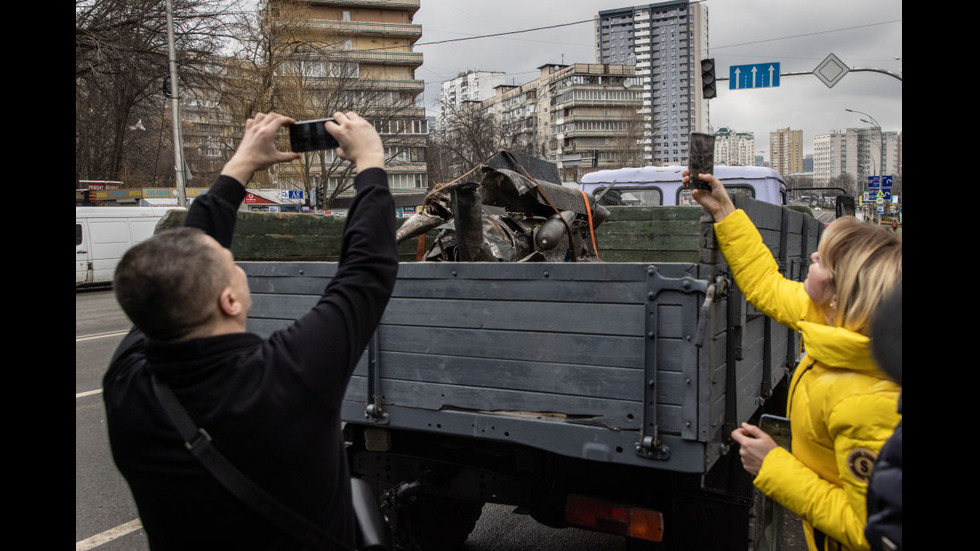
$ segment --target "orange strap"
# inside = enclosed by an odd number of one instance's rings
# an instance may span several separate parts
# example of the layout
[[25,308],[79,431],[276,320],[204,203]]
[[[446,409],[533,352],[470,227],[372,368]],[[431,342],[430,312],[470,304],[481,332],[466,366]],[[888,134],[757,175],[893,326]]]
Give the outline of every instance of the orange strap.
[[574,249],[574,242],[571,228],[561,215],[561,211],[557,208],[544,191],[536,180],[529,173],[524,166],[518,162],[517,164],[522,170],[527,178],[535,184],[535,189],[555,212],[565,227],[568,238],[568,250],[571,254],[571,262],[577,262],[577,256]]
[[[565,226],[569,239],[569,245],[572,257],[572,262],[576,261],[576,255],[572,245],[572,238],[571,229],[560,215],[560,211],[551,201],[543,191],[538,183],[528,172],[524,166],[517,162],[516,164],[520,167],[526,177],[532,181],[536,186],[536,190],[559,216]],[[588,216],[590,233],[597,261],[599,261],[594,231],[592,214],[587,195],[583,190],[579,189],[584,199],[586,211]],[[452,181],[447,185],[452,186],[485,163],[484,161]],[[420,250],[423,242],[419,242]]]
[[590,233],[591,238],[597,262],[600,261],[598,256],[598,252],[595,239],[594,228],[591,209],[589,203],[587,194],[583,190],[579,189],[579,190],[583,197],[588,217]]
[[421,262],[425,254],[426,248],[426,236],[423,232],[418,238],[417,242],[416,257],[416,261]]

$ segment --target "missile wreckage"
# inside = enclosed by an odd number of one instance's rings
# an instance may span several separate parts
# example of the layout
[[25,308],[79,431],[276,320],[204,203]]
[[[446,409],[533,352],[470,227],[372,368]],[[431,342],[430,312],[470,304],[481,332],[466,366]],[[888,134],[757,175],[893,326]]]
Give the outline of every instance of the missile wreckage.
[[[595,230],[610,214],[592,196],[562,185],[557,167],[552,163],[503,150],[474,170],[453,182],[436,186],[424,199],[421,210],[404,222],[396,234],[398,243],[438,229],[434,242],[422,254],[422,261],[529,262],[597,261]],[[479,181],[467,180],[468,175],[479,172]]]

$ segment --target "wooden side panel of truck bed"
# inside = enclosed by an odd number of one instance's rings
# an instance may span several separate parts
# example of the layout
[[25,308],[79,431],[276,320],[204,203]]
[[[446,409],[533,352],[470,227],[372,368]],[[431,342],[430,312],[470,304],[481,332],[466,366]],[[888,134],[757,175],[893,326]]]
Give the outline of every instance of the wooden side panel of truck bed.
[[[358,365],[348,389],[344,418],[349,422],[373,422],[386,426],[510,440],[570,455],[646,464],[651,460],[637,457],[634,450],[646,423],[655,422],[662,436],[686,442],[698,442],[699,384],[698,351],[694,341],[702,293],[651,288],[666,279],[696,278],[697,264],[668,264],[652,275],[647,264],[615,263],[402,263],[396,287],[373,343]],[[309,309],[335,270],[334,263],[242,263],[250,279],[254,304],[248,330],[267,335]],[[697,471],[704,467],[701,444],[675,456]],[[377,402],[385,415],[373,420],[366,416],[366,406]],[[655,421],[644,404],[655,394]],[[655,368],[656,382],[647,380]]]
[[[711,220],[700,219],[699,262],[504,263],[401,263],[395,290],[375,338],[362,357],[348,388],[343,411],[345,422],[513,442],[569,456],[683,472],[705,473],[723,452],[729,426],[756,414],[768,391],[787,376],[786,362],[794,346],[791,333],[747,306],[736,290],[733,301],[712,292],[724,279],[725,262],[715,247]],[[248,274],[254,301],[248,329],[266,336],[310,309],[336,269],[334,262],[299,261],[295,262],[240,262]],[[740,200],[778,257],[800,247],[801,236],[817,231],[787,208]],[[801,265],[799,253],[785,258],[788,271]],[[734,346],[736,360],[730,361],[729,344]]]

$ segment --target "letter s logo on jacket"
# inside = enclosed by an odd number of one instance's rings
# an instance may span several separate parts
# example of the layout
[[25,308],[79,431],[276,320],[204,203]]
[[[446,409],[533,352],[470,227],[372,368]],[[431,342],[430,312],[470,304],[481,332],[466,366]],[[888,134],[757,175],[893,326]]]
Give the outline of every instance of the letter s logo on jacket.
[[855,448],[848,454],[846,462],[849,472],[856,480],[866,483],[869,481],[877,455],[871,450],[864,448]]

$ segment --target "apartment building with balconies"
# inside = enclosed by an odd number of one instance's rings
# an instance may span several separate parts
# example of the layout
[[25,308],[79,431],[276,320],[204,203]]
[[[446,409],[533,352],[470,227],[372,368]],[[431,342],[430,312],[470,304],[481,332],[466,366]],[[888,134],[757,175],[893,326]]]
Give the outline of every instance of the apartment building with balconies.
[[707,132],[709,128],[708,101],[703,97],[699,65],[700,59],[708,57],[708,9],[703,3],[686,0],[669,0],[664,2],[600,11],[595,21],[597,63],[634,64],[643,89],[642,114],[645,126],[644,147],[648,163],[657,165],[686,164],[690,132]]
[[892,175],[900,175],[900,132],[883,132],[876,128],[849,128],[814,137],[814,185],[826,185],[842,175],[848,175],[855,183],[856,189],[848,191],[857,192],[866,188],[869,176]]
[[[425,159],[425,143],[428,132],[428,122],[420,99],[425,83],[415,77],[415,71],[422,65],[422,53],[413,51],[414,44],[422,35],[421,25],[411,22],[420,5],[420,0],[304,0],[300,2],[284,2],[269,0],[263,8],[270,30],[288,32],[294,38],[295,48],[279,48],[291,62],[283,64],[279,76],[285,87],[289,78],[301,77],[301,85],[296,87],[312,118],[329,116],[336,110],[354,110],[376,125],[386,147],[386,162],[390,188],[395,196],[408,195],[416,197],[428,189]],[[339,164],[332,150],[316,154],[322,156],[307,166],[318,187],[323,185],[325,197],[348,183],[352,175],[336,168]],[[281,172],[280,179],[295,179],[298,175]],[[354,189],[350,189],[339,197],[351,197]]]
[[468,102],[479,102],[494,97],[497,87],[505,84],[506,74],[502,72],[480,71],[469,71],[460,74],[455,78],[441,83],[440,103],[441,109],[439,120],[443,121],[458,111]]
[[755,164],[754,149],[754,134],[750,132],[738,132],[724,127],[714,133],[715,139],[714,163],[733,166],[751,166]]
[[783,128],[770,133],[769,141],[770,167],[784,176],[803,172],[803,130],[792,130],[788,128]]
[[503,85],[496,87],[496,96],[481,103],[481,108],[490,110],[499,121],[509,142],[506,146],[513,150],[549,160],[557,165],[564,181],[579,181],[582,175],[595,170],[628,166],[641,166],[644,162],[642,146],[643,120],[637,112],[641,104],[641,90],[633,65],[595,64],[547,64],[539,67],[539,78],[520,85]]

